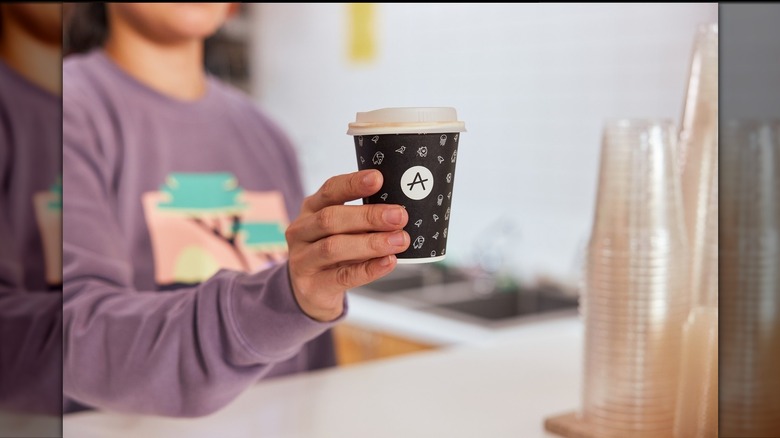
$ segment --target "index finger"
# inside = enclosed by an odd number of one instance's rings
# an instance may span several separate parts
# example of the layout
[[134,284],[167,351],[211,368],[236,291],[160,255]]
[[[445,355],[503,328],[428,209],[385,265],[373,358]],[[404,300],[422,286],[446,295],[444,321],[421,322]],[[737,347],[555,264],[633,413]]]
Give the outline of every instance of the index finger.
[[303,205],[304,210],[312,213],[332,205],[340,205],[353,200],[363,198],[374,194],[381,188],[383,181],[382,174],[377,170],[369,169],[353,173],[335,176],[328,179],[317,192],[306,199]]

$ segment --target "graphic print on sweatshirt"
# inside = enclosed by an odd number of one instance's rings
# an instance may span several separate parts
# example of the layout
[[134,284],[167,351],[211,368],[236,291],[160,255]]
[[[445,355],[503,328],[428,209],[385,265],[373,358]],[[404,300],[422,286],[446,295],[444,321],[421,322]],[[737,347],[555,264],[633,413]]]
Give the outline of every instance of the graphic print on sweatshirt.
[[221,268],[255,273],[287,258],[287,246],[284,233],[289,222],[282,193],[277,191],[257,192],[242,189],[234,175],[227,172],[215,173],[173,173],[168,176],[159,191],[145,193],[142,200],[154,254],[156,283],[163,288],[167,286],[197,284],[211,277]]
[[38,192],[33,195],[33,204],[37,225],[40,233],[43,250],[45,269],[46,283],[50,288],[59,289],[62,284],[62,183],[61,176],[48,190]]

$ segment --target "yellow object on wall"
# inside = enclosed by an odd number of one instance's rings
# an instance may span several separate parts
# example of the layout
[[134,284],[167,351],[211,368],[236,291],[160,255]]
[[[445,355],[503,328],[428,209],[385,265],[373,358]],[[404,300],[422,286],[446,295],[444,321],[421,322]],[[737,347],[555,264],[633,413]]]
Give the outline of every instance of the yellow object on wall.
[[369,62],[374,60],[376,56],[376,24],[375,20],[376,4],[372,3],[348,3],[348,49],[350,61],[357,62]]

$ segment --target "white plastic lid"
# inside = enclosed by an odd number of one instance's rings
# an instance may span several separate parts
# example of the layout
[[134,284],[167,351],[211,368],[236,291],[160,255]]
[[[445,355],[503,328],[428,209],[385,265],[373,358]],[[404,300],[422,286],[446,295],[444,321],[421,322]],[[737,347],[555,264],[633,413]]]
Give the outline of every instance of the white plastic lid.
[[367,112],[357,112],[356,121],[349,124],[348,135],[401,134],[416,134],[462,132],[466,131],[464,122],[458,121],[456,110],[450,107],[402,107],[398,108],[385,108]]

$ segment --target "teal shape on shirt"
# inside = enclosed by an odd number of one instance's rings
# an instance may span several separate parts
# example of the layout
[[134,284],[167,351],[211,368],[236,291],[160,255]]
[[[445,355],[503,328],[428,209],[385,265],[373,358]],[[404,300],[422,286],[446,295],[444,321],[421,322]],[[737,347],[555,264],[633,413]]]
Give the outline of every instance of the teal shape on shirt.
[[54,183],[53,183],[49,190],[50,193],[54,195],[54,199],[48,202],[47,208],[51,210],[55,210],[59,211],[62,210],[62,190],[63,190],[61,177]]
[[251,248],[277,248],[281,246],[286,246],[286,240],[282,224],[278,222],[250,222],[241,224],[241,231],[244,235],[244,245]]
[[197,213],[210,212],[231,212],[244,209],[247,205],[239,201],[239,196],[242,192],[234,175],[226,172],[218,173],[172,173],[166,179],[166,183],[161,186],[160,190],[168,196],[168,200],[159,203],[158,207],[163,210]]

